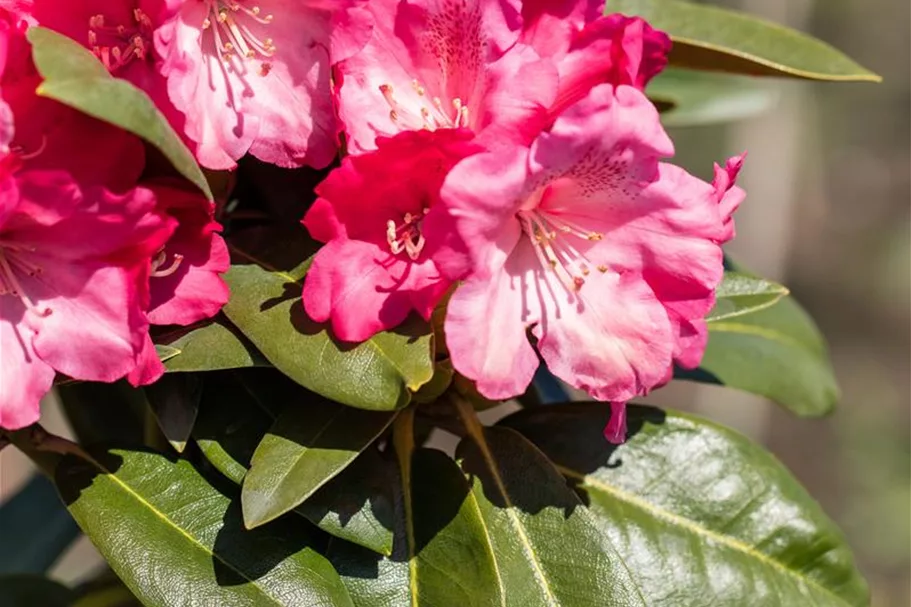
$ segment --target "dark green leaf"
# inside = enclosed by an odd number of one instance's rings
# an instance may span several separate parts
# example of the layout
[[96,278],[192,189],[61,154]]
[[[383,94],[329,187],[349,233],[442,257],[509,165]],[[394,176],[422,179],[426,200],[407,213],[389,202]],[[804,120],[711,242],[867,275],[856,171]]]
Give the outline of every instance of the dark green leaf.
[[770,307],[745,315],[709,323],[709,342],[700,368],[724,385],[765,396],[801,416],[819,416],[830,412],[839,398],[839,391],[828,356],[824,340],[810,317],[791,297],[785,297]]
[[303,399],[286,407],[257,447],[243,482],[242,502],[245,523],[249,529],[262,525],[295,508],[346,467],[385,430],[394,417],[395,413],[360,410],[327,401],[310,394],[302,394]]
[[61,502],[51,482],[44,475],[35,475],[17,492],[0,505],[0,536],[4,545],[15,549],[0,551],[0,574],[44,574],[79,535],[79,529]]
[[26,34],[32,45],[34,61],[44,80],[38,88],[38,94],[54,99],[79,111],[115,125],[139,136],[160,150],[179,172],[198,187],[211,201],[212,195],[204,175],[190,152],[149,97],[126,80],[114,78],[94,55],[80,44],[58,33],[39,27],[31,27]]
[[169,372],[185,372],[208,371],[259,366],[268,366],[268,363],[240,332],[220,316],[202,326],[158,337],[156,347],[160,358]]
[[660,73],[649,85],[647,91],[649,97],[663,110],[661,120],[667,127],[695,126],[736,121],[762,113],[770,108],[776,99],[771,89],[751,78],[669,68]]
[[730,271],[725,273],[723,281],[716,290],[716,304],[707,317],[707,322],[716,322],[733,318],[761,310],[772,306],[788,293],[788,288],[768,280]]
[[174,462],[159,454],[120,450],[96,454],[92,462],[69,455],[57,467],[56,484],[75,519],[127,586],[148,607],[210,604],[222,607],[257,605],[307,605],[331,607],[351,605],[350,598],[332,566],[312,547],[313,541],[300,518],[288,518],[252,532],[244,530],[238,500],[232,500],[212,486],[186,461]]
[[144,391],[151,411],[154,415],[159,427],[167,440],[178,453],[182,453],[189,438],[198,413],[202,391],[202,379],[196,375],[184,374],[180,375],[166,375],[153,384],[145,387]]
[[606,12],[641,16],[650,22],[652,26],[669,34],[674,43],[670,58],[671,65],[688,68],[725,71],[753,75],[787,76],[806,79],[840,81],[879,81],[880,77],[864,68],[831,46],[806,34],[746,14],[717,7],[676,0],[607,0]]
[[408,322],[394,331],[379,334],[360,344],[341,344],[332,337],[325,326],[317,324],[307,317],[299,298],[304,267],[291,273],[271,272],[257,265],[234,265],[225,277],[232,291],[232,298],[224,309],[225,314],[256,346],[275,367],[305,387],[331,400],[363,409],[378,410],[393,410],[409,404],[412,393],[431,380],[434,371],[432,335],[426,323]]
[[491,546],[477,503],[457,465],[442,452],[428,449],[414,449],[411,410],[406,410],[396,425],[396,451],[399,461],[399,473],[395,475],[396,495],[395,537],[392,556],[386,559],[359,547],[342,542],[332,542],[328,555],[336,566],[358,607],[388,606],[445,605],[465,607],[502,605],[502,587]]
[[472,414],[465,413],[466,405],[460,407],[471,438],[464,439],[456,452],[464,470],[472,479],[472,493],[477,500],[487,533],[492,544],[504,592],[504,606],[561,606],[646,605],[645,590],[638,586],[615,546],[616,542],[601,530],[594,518],[544,455],[520,435],[506,428],[482,428]]
[[532,440],[579,490],[598,523],[617,545],[650,606],[705,605],[709,599],[715,605],[779,607],[785,605],[867,606],[868,592],[841,533],[800,485],[774,457],[736,433],[691,416],[634,406],[628,408],[630,440],[619,448],[604,441],[601,431],[609,418],[610,407],[602,403],[577,403],[524,410],[500,422]]
[[[274,371],[253,370],[241,372],[217,373],[207,376],[202,407],[193,434],[207,460],[236,484],[241,484],[256,448],[274,422],[286,398],[281,393],[296,394],[305,393],[304,389]],[[392,543],[391,520],[391,484],[388,467],[374,450],[369,450],[356,459],[354,463],[320,489],[293,511],[304,516],[328,533],[369,548],[379,553],[389,554]]]
[[18,574],[0,576],[0,607],[70,607],[77,596],[70,589],[56,582],[38,575]]

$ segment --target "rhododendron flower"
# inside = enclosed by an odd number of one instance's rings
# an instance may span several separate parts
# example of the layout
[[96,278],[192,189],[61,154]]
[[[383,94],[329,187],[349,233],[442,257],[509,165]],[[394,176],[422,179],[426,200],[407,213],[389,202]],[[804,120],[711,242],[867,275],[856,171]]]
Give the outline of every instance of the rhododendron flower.
[[445,328],[452,363],[459,372],[476,381],[479,392],[491,399],[505,399],[525,391],[539,363],[526,331],[532,334],[539,353],[554,374],[598,399],[619,403],[610,438],[618,439],[623,426],[622,403],[670,380],[674,360],[689,365],[697,364],[705,345],[704,315],[713,304],[714,289],[723,276],[721,243],[732,235],[730,215],[744,195],[732,186],[739,160],[730,164],[712,186],[659,159],[673,155],[673,145],[661,127],[656,109],[641,92],[630,86],[599,85],[584,99],[571,106],[527,148],[474,155],[452,169],[440,194],[465,250],[452,247],[439,264],[451,277],[471,272],[450,300]]
[[[214,206],[198,192],[182,188],[176,184],[160,184],[150,186],[158,201],[159,209],[177,221],[177,228],[166,244],[152,257],[149,284],[150,300],[147,314],[151,324],[186,326],[216,315],[228,300],[229,291],[221,276],[230,266],[230,258],[226,244],[218,233],[221,227],[213,218]],[[130,373],[129,380],[135,385],[144,385],[156,381],[164,372],[164,366],[160,361],[151,339],[147,337],[139,365]]]
[[[539,120],[553,100],[556,89],[556,71],[550,62],[541,60],[530,47],[516,47],[521,21],[516,4],[506,0],[429,1],[401,2],[397,0],[374,0],[369,4],[375,21],[373,36],[362,51],[337,66],[339,115],[345,127],[350,152],[357,153],[375,148],[374,140],[379,135],[389,136],[404,130],[451,128],[468,128],[493,142],[508,138],[524,138],[525,123]],[[485,135],[480,134],[487,129],[497,129]]]
[[7,156],[0,171],[0,348],[3,363],[0,367],[0,426],[13,430],[37,421],[40,398],[50,389],[56,371],[77,379],[110,382],[126,375],[134,367],[147,335],[148,323],[144,312],[147,302],[149,259],[164,245],[174,226],[174,221],[155,212],[155,197],[149,190],[138,188],[124,195],[115,195],[97,187],[83,189],[63,171],[12,171],[16,158]]
[[505,140],[527,144],[565,108],[585,96],[592,87],[600,83],[631,84],[641,88],[665,66],[670,39],[639,19],[615,15],[600,17],[603,2],[524,2],[521,17],[516,6],[505,0],[475,0],[448,2],[379,0],[371,3],[376,25],[371,41],[357,55],[339,64],[338,110],[349,138],[349,149],[354,153],[372,149],[375,135],[390,135],[402,130],[461,127],[473,129],[487,146],[498,146]]
[[328,244],[317,252],[304,283],[303,302],[308,315],[317,322],[330,321],[336,336],[345,341],[363,341],[379,331],[397,326],[414,310],[427,319],[452,282],[441,275],[434,254],[447,239],[449,228],[437,205],[440,188],[449,169],[464,157],[481,149],[471,142],[471,132],[447,129],[434,132],[424,131],[405,132],[392,138],[378,138],[376,151],[359,156],[350,156],[315,189],[319,197],[302,221],[313,237]]
[[232,168],[237,160],[247,152],[267,162],[290,168],[304,164],[319,168],[329,165],[337,151],[337,132],[330,92],[330,49],[333,62],[343,59],[365,43],[370,31],[370,15],[353,0],[167,0],[177,12],[155,30],[155,47],[163,61],[160,69],[167,80],[170,99],[185,116],[185,133],[196,145],[197,158],[205,166],[216,169]]

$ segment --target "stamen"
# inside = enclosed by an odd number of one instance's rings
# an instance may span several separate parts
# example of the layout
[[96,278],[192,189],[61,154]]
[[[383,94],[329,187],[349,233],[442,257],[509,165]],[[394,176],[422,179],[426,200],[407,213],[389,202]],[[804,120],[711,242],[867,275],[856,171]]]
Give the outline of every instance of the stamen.
[[151,262],[151,271],[150,276],[154,278],[162,278],[172,275],[177,272],[184,258],[182,254],[174,254],[172,262],[170,265],[162,269],[162,267],[167,260],[167,254],[165,250],[161,249]]
[[[226,68],[234,68],[241,72],[245,72],[243,60],[259,60],[260,64],[257,73],[263,78],[272,71],[272,63],[266,60],[274,56],[276,49],[272,38],[261,38],[250,28],[251,22],[268,26],[273,20],[273,14],[263,15],[260,6],[249,7],[241,3],[245,0],[206,0],[209,10],[208,14],[202,23],[202,31],[211,31],[216,54]],[[232,63],[236,59],[242,60],[238,64]]]
[[[589,259],[565,236],[573,236],[591,241],[602,239],[602,234],[589,231],[561,218],[535,210],[519,212],[518,218],[537,255],[539,261],[546,271],[553,271],[562,284],[569,290],[578,291],[585,285],[585,277],[590,276]],[[603,273],[607,271],[607,266],[600,265],[596,268]]]
[[425,239],[422,234],[420,228],[424,216],[429,212],[429,208],[424,208],[419,216],[406,212],[403,218],[403,224],[399,226],[392,220],[388,220],[386,224],[386,234],[387,242],[393,254],[398,254],[404,251],[410,259],[415,260],[419,257],[426,243]]
[[448,109],[442,98],[434,96],[429,99],[429,103],[425,102],[427,98],[427,89],[415,78],[411,83],[411,87],[417,96],[417,100],[412,96],[407,96],[403,102],[396,98],[392,85],[387,83],[381,84],[379,89],[386,103],[390,108],[390,120],[402,129],[418,130],[422,129],[433,130],[441,128],[449,128],[468,127],[470,119],[469,109],[459,97],[451,98],[450,103],[452,110]]
[[134,59],[145,60],[150,54],[150,42],[153,32],[152,20],[139,8],[132,11],[133,22],[127,26],[120,24],[115,27],[107,25],[104,15],[98,14],[91,16],[88,21],[88,41],[93,53],[98,57],[108,70],[113,73],[130,63]]
[[19,298],[28,311],[42,317],[48,317],[53,311],[49,308],[39,308],[25,293],[13,269],[12,264],[24,269],[29,276],[36,276],[42,272],[41,268],[14,255],[11,247],[5,246],[0,249],[0,295],[11,295]]

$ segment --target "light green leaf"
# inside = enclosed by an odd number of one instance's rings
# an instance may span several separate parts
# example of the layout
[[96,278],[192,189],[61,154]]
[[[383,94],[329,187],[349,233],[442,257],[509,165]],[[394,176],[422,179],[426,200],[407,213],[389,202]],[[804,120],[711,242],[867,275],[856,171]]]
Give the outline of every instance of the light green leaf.
[[801,416],[819,416],[830,412],[839,398],[839,390],[831,365],[824,340],[810,317],[791,297],[785,297],[770,307],[737,317],[709,322],[709,341],[699,369],[718,382],[726,386],[754,393],[768,398]]
[[785,605],[866,606],[869,600],[867,589],[841,533],[800,485],[773,456],[737,433],[692,416],[632,405],[628,409],[629,441],[620,447],[608,444],[600,433],[610,417],[610,407],[602,403],[573,403],[526,410],[504,419],[501,424],[520,432],[542,450],[584,497],[597,524],[614,541],[650,606],[705,605],[709,598],[713,605],[776,607]]
[[258,366],[269,366],[268,362],[237,329],[219,316],[213,320],[189,330],[183,329],[157,338],[156,349],[168,372],[185,372],[210,371]]
[[242,504],[245,523],[249,529],[269,522],[298,506],[351,463],[361,452],[375,441],[395,417],[395,413],[362,410],[326,401],[310,394],[286,407],[256,448],[248,471],[243,481]]
[[300,300],[300,284],[306,265],[290,273],[271,271],[257,265],[234,265],[225,276],[233,295],[223,311],[226,315],[276,368],[308,389],[336,402],[364,409],[389,411],[403,407],[410,402],[412,393],[431,380],[434,372],[432,334],[426,323],[410,321],[393,331],[381,333],[360,344],[342,344],[329,334],[327,327],[316,323],[307,317]]
[[330,545],[329,557],[338,569],[357,607],[434,605],[468,607],[503,605],[501,580],[478,504],[458,466],[442,452],[429,449],[414,449],[412,408],[401,412],[395,428],[395,445],[400,467],[393,480],[396,487],[395,538],[392,555],[385,558],[350,544],[335,541]]
[[[204,455],[213,466],[238,485],[242,483],[255,450],[288,402],[298,407],[301,393],[312,395],[275,371],[250,370],[207,375],[200,414],[193,434]],[[366,547],[378,553],[389,554],[392,546],[391,483],[387,463],[372,448],[363,453],[347,468],[293,510],[328,533]]]
[[786,287],[768,280],[745,274],[727,271],[722,282],[716,289],[716,304],[706,318],[708,322],[717,322],[752,313],[772,306],[789,293]]
[[472,494],[477,500],[486,531],[491,541],[504,593],[504,606],[590,607],[647,605],[643,590],[634,579],[617,548],[619,544],[602,531],[591,514],[544,455],[520,435],[507,428],[482,428],[467,403],[461,403],[460,409],[469,437],[463,440],[456,453],[463,469],[472,480]]
[[139,136],[160,150],[179,172],[196,186],[211,200],[212,194],[205,178],[193,156],[146,93],[138,89],[125,80],[114,78],[94,55],[82,45],[56,32],[40,27],[31,27],[26,34],[33,48],[33,57],[38,70],[44,79],[37,91],[39,95],[51,98],[91,116],[115,125]]
[[864,68],[830,45],[803,33],[747,14],[718,7],[676,0],[607,0],[605,12],[641,16],[653,26],[670,34],[674,44],[670,57],[671,65],[687,68],[723,71],[752,75],[785,76],[816,80],[845,81],[881,81],[880,77]]
[[155,453],[113,450],[96,454],[91,461],[68,455],[57,467],[56,484],[71,513],[121,579],[147,607],[175,607],[204,604],[226,607],[255,605],[344,607],[352,603],[335,570],[315,549],[305,523],[299,518],[288,518],[252,532],[243,529],[239,501],[231,499],[213,487],[186,461],[174,461]]
[[661,120],[664,125],[670,127],[698,126],[742,120],[762,113],[771,108],[775,101],[775,93],[768,87],[752,78],[668,68],[651,81],[647,89],[648,96],[662,109]]

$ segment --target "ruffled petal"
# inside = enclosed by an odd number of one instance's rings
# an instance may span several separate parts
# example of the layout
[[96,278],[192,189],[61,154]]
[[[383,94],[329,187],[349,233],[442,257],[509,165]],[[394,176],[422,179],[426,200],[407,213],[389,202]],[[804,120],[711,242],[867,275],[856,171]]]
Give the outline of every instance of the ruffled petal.
[[38,421],[40,413],[39,403],[42,397],[51,389],[55,373],[52,367],[38,357],[32,345],[34,331],[22,322],[25,309],[18,300],[11,297],[0,296],[0,356],[3,362],[0,366],[0,427],[10,430],[16,430]]

